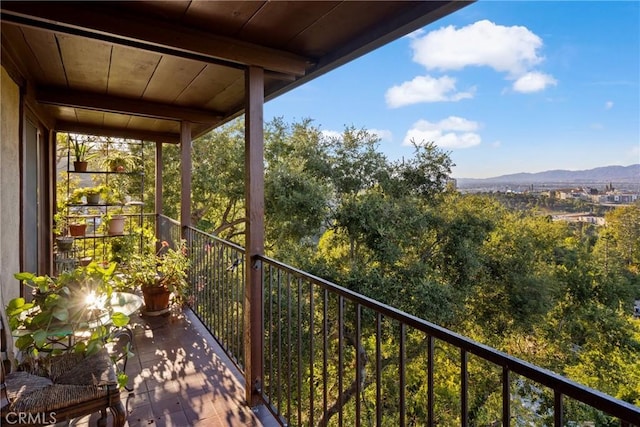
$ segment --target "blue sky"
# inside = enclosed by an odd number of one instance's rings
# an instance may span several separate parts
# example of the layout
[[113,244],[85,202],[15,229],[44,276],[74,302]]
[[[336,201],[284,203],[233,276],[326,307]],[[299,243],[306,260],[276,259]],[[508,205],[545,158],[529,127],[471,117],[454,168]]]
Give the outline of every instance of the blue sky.
[[410,158],[414,150],[408,141],[433,141],[450,154],[455,164],[453,177],[488,177],[520,172],[536,172],[553,169],[581,170],[602,166],[640,164],[640,1],[540,1],[534,2],[481,0],[408,36],[402,38],[265,104],[265,120],[281,115],[290,123],[307,117],[328,134],[340,133],[346,126],[369,129],[381,136],[380,149],[391,159]]

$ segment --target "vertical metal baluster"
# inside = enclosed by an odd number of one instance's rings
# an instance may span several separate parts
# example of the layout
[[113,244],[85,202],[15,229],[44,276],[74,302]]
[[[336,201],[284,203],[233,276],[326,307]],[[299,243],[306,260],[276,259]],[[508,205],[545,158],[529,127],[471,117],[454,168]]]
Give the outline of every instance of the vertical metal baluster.
[[291,353],[293,348],[292,341],[292,312],[291,287],[292,289],[291,280],[291,273],[287,273],[287,279],[286,283],[287,289],[287,343],[285,355],[287,359],[287,410],[286,419],[290,421],[292,416],[291,401],[291,384],[292,362]]
[[510,372],[508,366],[503,366],[502,379],[502,413],[502,423],[503,427],[510,427]]
[[268,374],[268,381],[264,388],[265,393],[268,391],[269,400],[273,403],[273,395],[274,397],[273,388],[273,358],[274,360],[273,351],[273,340],[274,326],[275,324],[273,316],[273,275],[271,269],[271,265],[268,265],[267,275],[268,273],[268,298],[264,300],[268,305],[268,329],[269,333],[268,346],[268,354],[269,360],[267,369],[265,369]]
[[355,399],[356,407],[356,416],[355,423],[356,427],[360,427],[361,411],[361,390],[362,374],[361,369],[364,369],[364,360],[361,360],[360,350],[361,344],[361,305],[357,303],[355,305],[356,312],[355,327],[355,352],[356,360],[355,358],[356,376],[356,390]]
[[380,312],[377,312],[376,315],[376,427],[382,427],[382,407],[381,396],[382,398],[381,389],[382,361],[381,352],[382,326],[382,316]]
[[561,392],[554,390],[554,427],[563,427],[563,397]]
[[428,426],[431,427],[435,426],[434,407],[434,361],[435,363],[434,354],[434,350],[435,344],[433,336],[429,335],[427,339],[427,343],[428,347],[427,352],[427,385],[428,389],[427,393],[427,402],[428,406],[427,410],[428,422]]
[[301,426],[302,420],[302,293],[301,278],[296,279],[298,293],[297,316],[297,356],[298,360],[297,373],[297,399],[296,399],[298,411],[298,426]]
[[[338,372],[338,400],[342,400],[343,388],[343,352],[344,330],[344,298],[340,295],[338,298]],[[343,426],[343,406],[339,405],[338,421],[338,425]]]
[[277,271],[277,282],[278,286],[277,295],[278,296],[277,300],[278,324],[277,328],[278,332],[278,353],[277,376],[277,385],[278,389],[277,394],[277,409],[279,414],[282,414],[282,377],[282,335],[283,333],[282,328],[283,324],[282,313],[282,280],[279,268]]
[[[234,314],[235,318],[235,327],[234,334],[236,338],[236,346],[237,358],[244,361],[244,357],[241,356],[243,337],[242,329],[240,329],[242,319],[244,314],[240,305],[244,298],[244,294],[242,291],[244,284],[243,276],[241,273],[243,268],[242,255],[236,250],[234,250],[234,254],[237,258],[238,265],[236,266],[235,273],[234,304],[235,310]],[[264,292],[264,287],[262,287],[262,292]],[[264,302],[264,294],[262,300]]]
[[315,306],[315,299],[313,283],[309,281],[309,323],[309,402],[309,427],[315,425],[314,408],[314,398],[315,400],[314,391],[315,390],[314,383],[314,357],[315,353],[314,340],[315,330],[314,326]]
[[328,294],[328,290],[324,288],[323,293],[323,371],[322,375],[323,379],[323,409],[322,416],[327,413],[328,401],[328,374],[327,370],[328,360],[328,336],[329,332],[328,305],[329,301]]
[[[231,335],[232,315],[231,309],[232,301],[232,293],[233,271],[229,270],[226,275],[225,282],[225,304],[224,308],[225,312],[225,337],[226,347],[229,352],[233,351],[232,350],[232,339]],[[229,263],[225,269],[229,267],[230,263],[232,263],[233,251],[229,248],[228,250],[229,256],[227,259],[228,263]]]
[[464,349],[460,349],[461,363],[461,378],[460,376],[461,383],[461,426],[464,427],[468,426],[468,382],[467,361],[468,357],[467,353]]
[[400,323],[400,331],[399,354],[399,404],[400,408],[399,415],[399,426],[404,427],[406,424],[406,390],[405,363],[406,351],[405,347],[406,331],[406,326],[404,323]]

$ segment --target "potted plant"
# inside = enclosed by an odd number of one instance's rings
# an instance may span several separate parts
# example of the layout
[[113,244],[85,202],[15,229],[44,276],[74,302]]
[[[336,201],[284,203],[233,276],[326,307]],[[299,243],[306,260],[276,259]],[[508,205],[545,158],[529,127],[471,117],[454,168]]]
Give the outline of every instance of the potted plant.
[[54,216],[54,226],[53,231],[55,236],[56,246],[58,252],[67,252],[71,250],[73,246],[74,238],[71,236],[67,235],[69,226],[67,217],[62,211],[58,211]]
[[104,185],[96,185],[98,186],[83,188],[83,192],[86,198],[86,203],[90,205],[96,205],[100,204],[101,195],[102,197],[106,192],[108,188]]
[[122,208],[117,208],[109,211],[104,217],[105,222],[107,229],[107,234],[112,236],[117,235],[123,235],[125,226],[126,217],[123,213]]
[[77,137],[73,137],[69,136],[74,158],[74,170],[78,172],[85,172],[87,169],[89,159],[88,154],[91,147],[85,140]]
[[70,236],[77,237],[85,236],[86,232],[87,225],[86,222],[79,221],[77,218],[73,220],[75,221],[69,223],[68,227]]
[[127,151],[116,150],[116,151],[111,152],[103,162],[103,166],[112,172],[122,172],[133,171],[136,165],[137,157],[129,152]]
[[142,254],[136,256],[130,262],[130,281],[141,289],[145,303],[145,313],[152,315],[164,313],[168,310],[171,294],[177,303],[182,303],[185,299],[188,287],[187,272],[190,262],[186,254],[186,244],[183,239],[174,250],[165,240],[161,243],[160,248],[154,255]]

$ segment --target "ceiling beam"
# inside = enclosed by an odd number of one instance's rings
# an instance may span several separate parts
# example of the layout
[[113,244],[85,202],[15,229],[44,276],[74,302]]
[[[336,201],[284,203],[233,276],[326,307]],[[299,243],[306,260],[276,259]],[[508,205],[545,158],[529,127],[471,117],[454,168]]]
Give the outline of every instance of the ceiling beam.
[[157,119],[179,121],[187,121],[212,125],[220,121],[223,116],[219,112],[171,105],[137,99],[125,98],[90,92],[48,87],[49,88],[38,88],[36,95],[36,101],[45,104],[107,112],[132,115]]
[[164,54],[239,67],[256,66],[275,72],[297,76],[303,76],[311,63],[308,59],[287,52],[217,35],[139,14],[134,15],[126,11],[117,9],[118,2],[113,2],[111,7],[92,2],[31,2],[5,1],[0,4],[2,21],[62,33],[82,36]]
[[170,133],[150,131],[135,130],[131,129],[112,127],[108,127],[96,125],[88,125],[65,121],[57,121],[55,125],[54,130],[58,132],[66,132],[91,135],[130,139],[169,143],[179,143],[180,139],[180,135],[176,133]]

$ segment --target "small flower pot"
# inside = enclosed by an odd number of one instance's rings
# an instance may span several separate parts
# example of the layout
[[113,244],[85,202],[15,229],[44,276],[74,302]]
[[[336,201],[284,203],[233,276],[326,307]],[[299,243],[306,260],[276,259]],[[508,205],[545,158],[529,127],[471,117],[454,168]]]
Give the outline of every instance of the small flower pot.
[[74,240],[73,237],[65,236],[61,237],[57,237],[56,239],[56,243],[57,249],[59,252],[67,252],[71,250],[72,249]]
[[88,163],[87,161],[83,161],[77,162],[79,161],[75,161],[73,162],[74,166],[74,171],[79,172],[85,172],[87,171]]
[[116,215],[109,220],[108,225],[108,235],[123,235],[124,231],[125,221],[126,217],[122,215]]
[[100,203],[100,194],[87,194],[86,196],[87,204],[96,205]]
[[85,224],[69,224],[69,233],[71,236],[78,237],[84,236],[86,232],[86,229],[87,225]]

